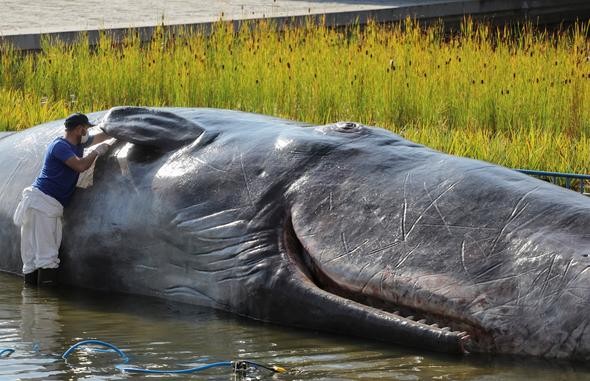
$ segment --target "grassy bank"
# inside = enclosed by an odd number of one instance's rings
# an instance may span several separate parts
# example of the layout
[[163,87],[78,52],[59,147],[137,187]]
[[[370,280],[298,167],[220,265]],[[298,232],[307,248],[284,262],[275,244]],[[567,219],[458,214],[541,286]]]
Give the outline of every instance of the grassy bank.
[[273,26],[263,22],[234,31],[227,24],[219,24],[212,35],[182,33],[172,36],[160,33],[148,44],[142,44],[132,33],[122,45],[115,44],[105,34],[96,50],[90,50],[84,38],[72,47],[46,42],[41,54],[25,55],[3,47],[0,56],[0,130],[22,129],[46,121],[63,117],[73,111],[94,111],[120,105],[215,107],[245,110],[321,124],[342,120],[352,120],[393,130],[407,138],[446,152],[485,160],[512,167],[583,173],[590,173],[590,43],[587,24],[556,33],[539,32],[528,26],[517,29],[497,29],[465,23],[461,32],[451,37],[445,35],[441,27],[422,29],[408,21],[403,25],[354,27],[341,32],[315,25],[278,32]]

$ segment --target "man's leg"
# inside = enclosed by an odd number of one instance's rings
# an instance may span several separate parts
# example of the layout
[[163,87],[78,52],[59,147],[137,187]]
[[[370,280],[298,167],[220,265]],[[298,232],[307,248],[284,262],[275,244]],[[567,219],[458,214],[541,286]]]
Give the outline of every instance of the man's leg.
[[21,257],[23,264],[22,271],[24,275],[24,280],[26,284],[37,285],[38,272],[35,265],[35,234],[34,230],[35,226],[34,216],[31,216],[30,209],[26,211],[21,228]]
[[56,271],[60,262],[58,256],[62,236],[61,223],[61,218],[50,217],[44,213],[33,208],[31,213],[35,215],[34,243],[35,257],[35,267],[39,270],[38,281],[39,285],[51,285],[55,284],[57,280]]

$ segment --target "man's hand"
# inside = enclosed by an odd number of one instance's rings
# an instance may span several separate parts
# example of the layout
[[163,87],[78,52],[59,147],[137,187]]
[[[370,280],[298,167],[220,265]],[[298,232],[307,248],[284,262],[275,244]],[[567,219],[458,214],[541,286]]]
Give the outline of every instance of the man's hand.
[[110,147],[108,144],[104,143],[99,145],[94,148],[94,152],[98,155],[96,156],[101,156],[105,154],[108,150]]
[[92,144],[89,146],[93,146],[103,142],[111,138],[110,136],[103,132],[99,132],[98,134],[93,135],[93,137]]

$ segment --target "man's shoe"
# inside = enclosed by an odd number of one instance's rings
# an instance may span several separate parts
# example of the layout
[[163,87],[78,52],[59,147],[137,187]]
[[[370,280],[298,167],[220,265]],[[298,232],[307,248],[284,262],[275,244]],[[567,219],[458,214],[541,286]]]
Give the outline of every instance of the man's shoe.
[[42,268],[37,271],[39,271],[38,280],[38,286],[42,287],[43,286],[53,286],[57,285],[57,269],[46,269]]
[[27,274],[24,274],[24,282],[26,285],[33,286],[37,286],[38,284],[38,276],[39,272],[40,271],[36,270],[32,272]]

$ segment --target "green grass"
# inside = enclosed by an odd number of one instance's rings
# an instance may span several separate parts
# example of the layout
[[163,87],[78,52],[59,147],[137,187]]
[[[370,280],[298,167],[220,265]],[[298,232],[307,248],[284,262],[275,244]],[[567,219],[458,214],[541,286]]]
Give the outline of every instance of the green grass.
[[590,55],[589,24],[577,25],[559,32],[549,33],[530,27],[496,29],[466,21],[458,33],[447,36],[441,26],[422,28],[410,21],[392,26],[351,27],[339,31],[315,24],[280,31],[268,21],[245,25],[237,32],[229,24],[219,23],[209,37],[199,33],[182,33],[172,36],[159,31],[150,43],[142,44],[132,32],[122,44],[116,44],[104,33],[97,49],[89,49],[86,38],[71,46],[46,41],[40,54],[22,54],[5,46],[0,49],[0,130],[17,130],[62,117],[74,111],[90,112],[121,105],[213,107],[251,111],[320,124],[344,120],[352,120],[389,129],[407,138],[446,152],[515,167],[590,174]]

